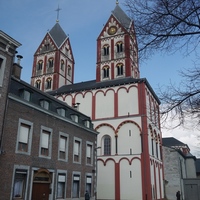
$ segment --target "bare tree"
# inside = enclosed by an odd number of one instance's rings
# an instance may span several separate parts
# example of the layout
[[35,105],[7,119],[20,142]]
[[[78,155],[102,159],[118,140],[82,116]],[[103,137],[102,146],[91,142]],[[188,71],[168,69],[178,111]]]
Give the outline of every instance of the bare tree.
[[[196,50],[199,45],[200,39],[200,0],[125,0],[125,5],[128,9],[130,16],[134,22],[137,39],[140,58],[145,59],[155,53],[156,51],[169,53],[179,50],[184,54],[188,54]],[[183,77],[183,80],[178,87],[171,84],[165,89],[160,89],[160,93],[158,94],[164,106],[162,112],[167,119],[169,112],[173,111],[174,116],[178,116],[180,124],[184,124],[187,117],[197,119],[197,124],[200,124],[199,120],[200,112],[200,68],[196,63],[195,67],[184,70],[179,75]]]

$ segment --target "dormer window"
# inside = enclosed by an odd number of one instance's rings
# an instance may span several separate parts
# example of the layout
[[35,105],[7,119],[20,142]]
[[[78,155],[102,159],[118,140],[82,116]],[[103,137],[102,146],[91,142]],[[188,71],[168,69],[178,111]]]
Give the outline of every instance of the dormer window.
[[109,55],[109,45],[104,45],[103,48],[103,55],[105,56]]
[[74,122],[78,123],[78,115],[74,114],[73,115],[72,113],[71,118]]
[[63,108],[57,108],[57,113],[61,116],[65,117],[66,113],[66,110]]
[[103,78],[109,78],[109,66],[105,66],[103,69]]
[[54,64],[54,62],[53,58],[50,58],[48,61],[48,66],[49,68],[53,68]]
[[84,123],[85,127],[90,128],[90,121],[89,120],[85,120]]
[[45,109],[49,110],[50,103],[46,100],[40,100],[40,106],[44,108]]
[[117,76],[122,76],[123,74],[124,69],[123,68],[123,64],[119,63],[121,64],[117,64]]
[[20,95],[24,100],[29,101],[30,101],[31,93],[30,92],[26,90],[22,90],[21,93],[21,95]]

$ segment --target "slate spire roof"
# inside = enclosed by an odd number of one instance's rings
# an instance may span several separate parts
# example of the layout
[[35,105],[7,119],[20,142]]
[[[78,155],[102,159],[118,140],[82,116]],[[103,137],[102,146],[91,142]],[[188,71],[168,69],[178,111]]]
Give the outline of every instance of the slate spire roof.
[[58,22],[57,22],[49,32],[50,35],[55,42],[58,48],[59,48],[62,43],[66,40],[67,36],[63,30]]
[[119,22],[127,29],[129,28],[132,21],[131,20],[126,14],[120,7],[118,4],[117,4],[115,8],[112,12],[112,13]]

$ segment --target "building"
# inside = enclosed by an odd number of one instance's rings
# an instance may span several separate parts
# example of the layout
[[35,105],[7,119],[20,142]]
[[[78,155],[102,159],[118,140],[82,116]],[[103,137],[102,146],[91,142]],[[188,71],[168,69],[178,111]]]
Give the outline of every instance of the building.
[[6,109],[1,108],[1,112],[4,111],[4,115],[1,118],[1,144],[0,167],[0,200],[10,199],[22,199],[26,200],[30,199],[35,200],[41,199],[45,200],[66,199],[83,199],[87,189],[92,197],[95,195],[96,189],[95,184],[96,182],[94,174],[96,167],[95,149],[96,145],[97,133],[94,129],[90,118],[63,102],[21,80],[20,77],[21,69],[20,62],[13,64],[16,48],[21,44],[16,41],[1,31],[0,36],[1,40],[0,57],[1,61],[0,70],[4,70],[3,77],[0,78],[1,84],[0,91],[1,96],[0,100]]
[[168,137],[170,138],[162,138],[163,148],[164,171],[165,177],[165,184],[166,196],[168,200],[173,200],[176,196],[176,192],[179,191],[181,192],[181,196],[183,200],[195,200],[199,199],[200,195],[199,191],[200,185],[200,180],[197,179],[196,173],[196,169],[195,165],[196,161],[196,157],[191,154],[188,145],[183,143],[176,139],[172,137]]
[[[34,60],[32,78],[31,84],[73,107],[74,106],[78,107],[79,111],[91,117],[96,131],[99,132],[97,142],[97,200],[131,200],[135,199],[139,200],[154,199],[159,200],[164,198],[163,179],[162,144],[162,136],[160,128],[159,107],[160,102],[147,80],[140,77],[138,61],[138,49],[134,27],[133,23],[130,19],[117,4],[104,26],[97,39],[97,50],[96,79],[78,83],[73,83],[74,69],[74,64],[73,55],[69,41],[58,22],[55,25],[46,35],[39,46],[34,56]],[[58,43],[57,38],[63,39]]]

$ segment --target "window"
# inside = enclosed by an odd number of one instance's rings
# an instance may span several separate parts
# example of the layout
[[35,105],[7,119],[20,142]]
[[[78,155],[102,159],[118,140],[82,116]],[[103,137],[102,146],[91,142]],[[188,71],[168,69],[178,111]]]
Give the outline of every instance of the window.
[[78,115],[74,114],[72,114],[71,117],[72,120],[78,123]]
[[40,102],[40,106],[48,110],[49,108],[49,102],[45,100],[41,100]]
[[104,155],[111,155],[111,140],[110,136],[105,136],[104,139]]
[[67,72],[68,76],[71,76],[71,67],[69,65],[68,68]]
[[35,84],[35,87],[39,89],[41,88],[41,81],[39,80],[37,80]]
[[80,184],[80,175],[78,174],[74,174],[73,177],[73,189],[72,198],[79,198],[79,194]]
[[61,60],[60,66],[61,70],[64,70],[64,60]]
[[27,170],[23,169],[15,169],[14,175],[13,190],[12,195],[13,199],[26,199],[27,182]]
[[89,120],[85,120],[84,123],[84,125],[88,128],[90,128],[90,121]]
[[66,198],[66,174],[59,173],[58,175],[57,188],[56,198],[58,199],[62,199]]
[[51,68],[54,66],[54,62],[53,58],[50,58],[48,61],[48,67]]
[[31,144],[33,128],[33,123],[22,119],[19,119],[18,128],[17,144],[16,148],[16,152],[20,153],[29,154],[30,154],[31,148]]
[[90,196],[91,196],[92,186],[92,176],[88,176],[90,175],[86,176],[86,191],[88,191],[89,195]]
[[93,153],[91,152],[93,152],[93,148],[92,144],[87,143],[86,152],[86,163],[90,165],[92,165],[92,159],[93,161],[92,157]]
[[103,78],[109,78],[109,67],[107,66],[106,65],[103,69]]
[[105,56],[109,55],[109,45],[104,45],[103,50],[103,55]]
[[63,133],[60,133],[59,140],[59,153],[58,151],[59,155],[58,154],[59,158],[59,159],[67,161],[65,160],[67,160],[68,146],[68,135]]
[[119,42],[116,44],[117,48],[117,53],[123,52],[123,46],[122,42]]
[[51,78],[47,78],[46,81],[46,89],[51,89],[52,83],[52,79]]
[[117,67],[117,76],[122,76],[123,74],[123,64],[118,64]]
[[40,156],[46,157],[50,157],[51,155],[51,130],[47,128],[47,130],[43,128],[42,127],[40,138]]
[[43,66],[43,62],[44,61],[40,60],[37,65],[37,70],[42,70]]
[[25,100],[30,101],[31,93],[30,92],[26,90],[22,90],[21,95],[21,97]]
[[0,86],[4,85],[3,84],[4,74],[5,66],[6,58],[5,58],[0,55]]
[[57,111],[57,113],[61,116],[65,117],[66,111],[64,108],[58,108]]
[[74,142],[74,162],[79,162],[80,164],[81,160],[81,141],[77,139],[75,139]]

